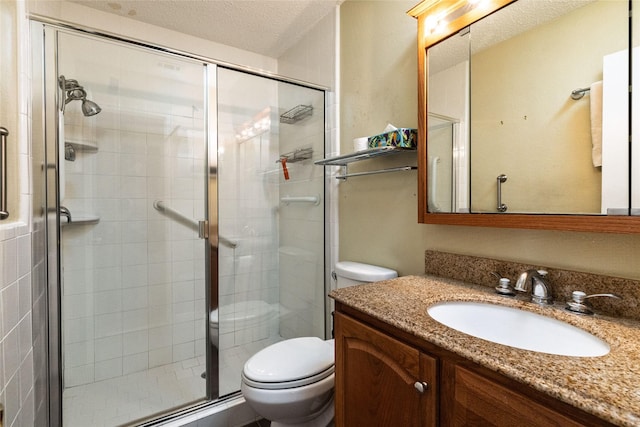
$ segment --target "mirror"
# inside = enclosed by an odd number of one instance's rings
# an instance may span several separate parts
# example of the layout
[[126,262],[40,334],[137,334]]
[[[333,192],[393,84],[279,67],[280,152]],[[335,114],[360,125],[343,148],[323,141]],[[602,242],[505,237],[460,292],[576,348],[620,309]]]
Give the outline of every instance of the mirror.
[[433,6],[424,2],[409,12],[419,21],[420,74],[420,179],[419,220],[424,223],[615,232],[640,232],[640,221],[628,215],[637,213],[630,204],[630,167],[628,135],[628,1],[572,0],[552,2],[525,0],[494,2],[488,0],[475,5],[459,0]]

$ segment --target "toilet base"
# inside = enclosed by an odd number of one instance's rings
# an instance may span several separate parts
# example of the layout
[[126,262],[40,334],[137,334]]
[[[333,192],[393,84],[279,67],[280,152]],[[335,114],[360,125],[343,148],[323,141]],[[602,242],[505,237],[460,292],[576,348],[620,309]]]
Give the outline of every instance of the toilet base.
[[334,403],[334,396],[332,396],[330,400],[320,414],[312,419],[308,421],[300,423],[291,423],[293,424],[272,421],[270,425],[273,427],[333,427],[334,425],[335,408]]

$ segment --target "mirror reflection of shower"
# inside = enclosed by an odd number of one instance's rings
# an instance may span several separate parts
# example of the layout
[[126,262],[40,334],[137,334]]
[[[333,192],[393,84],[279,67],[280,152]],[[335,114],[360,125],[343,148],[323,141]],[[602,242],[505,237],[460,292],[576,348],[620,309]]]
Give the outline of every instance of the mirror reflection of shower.
[[84,88],[74,79],[66,79],[63,74],[58,78],[59,86],[63,92],[63,97],[62,110],[64,113],[65,106],[70,102],[76,100],[82,101],[82,113],[87,117],[96,115],[101,112],[101,107],[96,103],[87,99],[87,94]]

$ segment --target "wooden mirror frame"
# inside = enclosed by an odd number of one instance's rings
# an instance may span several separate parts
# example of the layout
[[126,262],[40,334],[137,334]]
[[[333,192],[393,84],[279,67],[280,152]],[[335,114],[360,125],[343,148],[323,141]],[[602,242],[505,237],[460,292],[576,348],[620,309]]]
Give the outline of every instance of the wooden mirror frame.
[[[428,213],[427,192],[427,82],[428,76],[427,49],[431,46],[490,14],[517,0],[481,0],[476,8],[472,8],[467,0],[424,0],[406,13],[418,20],[418,200],[418,222],[426,224],[452,225],[549,230],[616,233],[627,234],[640,233],[640,216],[572,215],[542,214],[463,213]],[[435,16],[454,16],[445,29],[437,32],[428,31],[428,18]]]

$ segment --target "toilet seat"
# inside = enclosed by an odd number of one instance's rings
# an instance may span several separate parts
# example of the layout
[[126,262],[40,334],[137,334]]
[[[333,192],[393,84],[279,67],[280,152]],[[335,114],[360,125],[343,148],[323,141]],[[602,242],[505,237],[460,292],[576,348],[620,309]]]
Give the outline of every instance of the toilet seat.
[[242,376],[243,382],[248,386],[261,389],[274,390],[280,390],[305,386],[311,384],[318,382],[332,375],[336,369],[332,366],[328,369],[312,376],[290,381],[282,382],[264,382],[254,381],[248,378],[243,371]]
[[282,341],[272,345],[258,352],[246,362],[242,374],[243,380],[248,386],[265,389],[283,389],[303,386],[317,382],[328,377],[334,373],[334,340],[324,341],[316,337],[303,337]]

